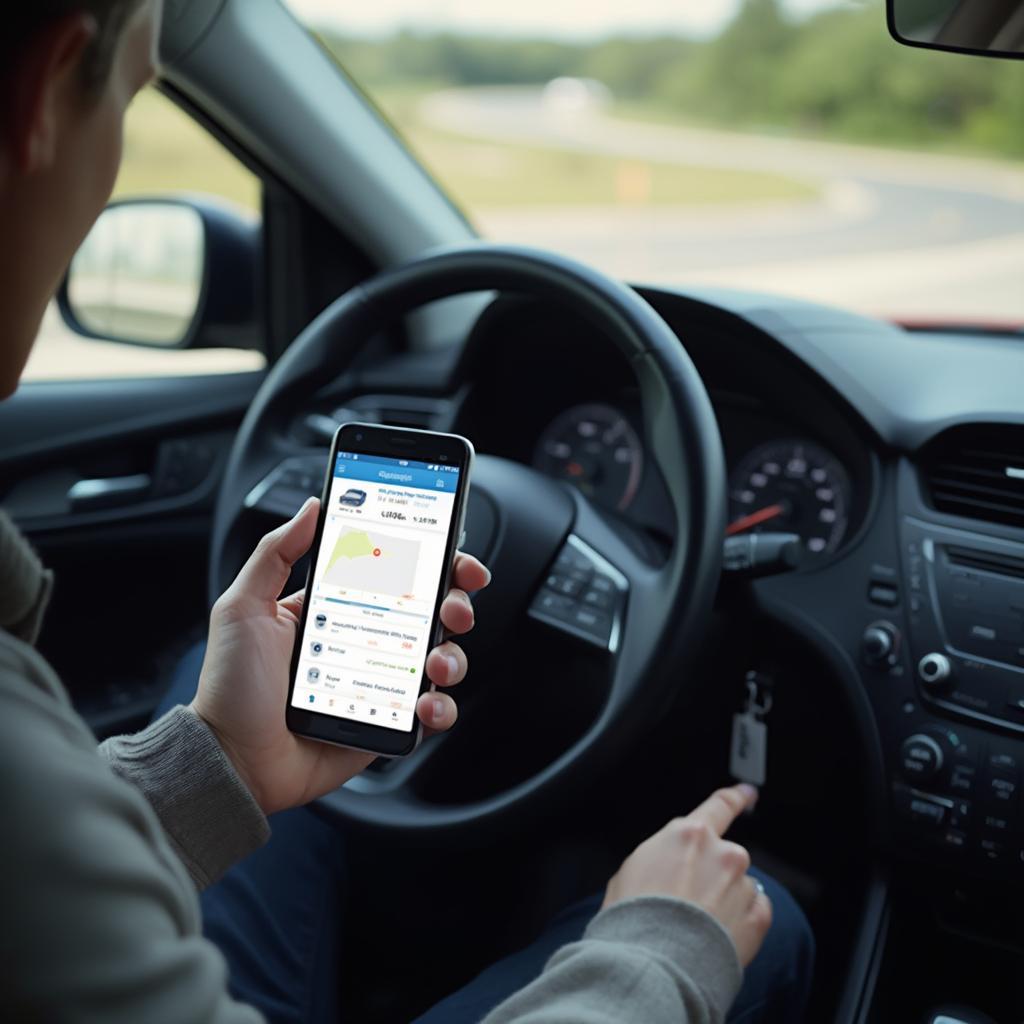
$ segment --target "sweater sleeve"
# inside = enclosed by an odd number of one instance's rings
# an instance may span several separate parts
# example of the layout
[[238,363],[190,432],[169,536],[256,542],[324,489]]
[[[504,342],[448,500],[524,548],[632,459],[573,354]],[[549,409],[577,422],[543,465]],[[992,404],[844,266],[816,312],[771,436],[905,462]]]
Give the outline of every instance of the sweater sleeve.
[[[227,966],[219,950],[203,938],[197,892],[152,808],[139,789],[117,777],[98,757],[92,735],[66,702],[55,696],[57,684],[34,651],[6,641],[0,630],[0,802],[6,829],[0,848],[0,898],[5,926],[0,930],[0,1001],[3,1019],[76,1024],[258,1024],[263,1018],[255,1009],[236,1002],[229,994]],[[173,803],[193,791],[209,812],[225,805],[207,802],[198,783],[172,785]],[[199,858],[212,866],[200,844]]]
[[738,991],[743,976],[731,939],[717,921],[696,905],[667,897],[649,896],[618,903],[596,915],[580,941],[564,946],[553,955],[539,978],[497,1007],[486,1018],[483,1024],[616,1024],[628,1020],[654,1024],[721,1024]]
[[190,707],[177,706],[141,732],[109,739],[98,749],[115,773],[137,788],[155,811],[171,843],[199,889],[205,888],[241,859],[267,841],[270,833],[266,818],[229,761],[210,729]]

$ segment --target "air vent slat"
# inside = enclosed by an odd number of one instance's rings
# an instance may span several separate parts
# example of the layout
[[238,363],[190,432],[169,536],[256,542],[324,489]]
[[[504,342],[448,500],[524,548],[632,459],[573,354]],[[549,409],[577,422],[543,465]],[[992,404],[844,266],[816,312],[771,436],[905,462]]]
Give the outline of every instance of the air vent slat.
[[1013,473],[1013,469],[1024,469],[1024,426],[993,424],[953,428],[934,441],[926,451],[922,463],[925,487],[932,505],[940,512],[1012,526],[1024,529],[1024,479]]

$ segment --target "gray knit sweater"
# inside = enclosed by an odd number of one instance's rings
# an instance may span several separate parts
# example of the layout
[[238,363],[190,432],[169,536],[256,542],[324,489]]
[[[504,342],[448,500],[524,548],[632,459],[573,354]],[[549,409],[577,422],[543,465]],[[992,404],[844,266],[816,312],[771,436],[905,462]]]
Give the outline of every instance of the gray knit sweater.
[[[0,1003],[8,1020],[117,1024],[240,1024],[262,1020],[255,1009],[235,1002],[227,992],[227,968],[219,951],[202,937],[197,889],[208,885],[269,837],[268,823],[205,724],[187,708],[177,707],[140,734],[97,745],[51,668],[32,647],[50,589],[51,578],[6,516],[0,511],[0,812],[6,830],[0,848]],[[609,1024],[626,1021],[660,1024],[718,1024],[738,991],[741,975],[731,941],[720,925],[697,907],[669,898],[650,897],[621,903],[597,915],[581,941],[559,949],[538,979],[490,1013],[485,1024]]]

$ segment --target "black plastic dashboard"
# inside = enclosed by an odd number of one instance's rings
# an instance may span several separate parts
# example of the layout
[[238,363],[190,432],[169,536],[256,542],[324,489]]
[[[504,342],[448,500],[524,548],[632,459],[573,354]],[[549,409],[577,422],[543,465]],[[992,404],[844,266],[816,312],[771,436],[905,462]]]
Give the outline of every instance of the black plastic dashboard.
[[[958,878],[1024,878],[1024,813],[1019,792],[1024,772],[1024,400],[1024,347],[1017,338],[918,332],[803,302],[731,292],[643,290],[687,347],[713,399],[730,474],[731,522],[741,528],[798,527],[777,512],[788,501],[824,494],[811,512],[845,519],[837,541],[822,545],[802,570],[754,582],[751,589],[760,612],[792,629],[826,659],[843,688],[849,720],[860,738],[857,771],[863,778],[875,833],[868,840],[896,856]],[[674,532],[657,477],[644,455],[638,481],[614,470],[617,456],[627,464],[642,422],[630,369],[601,337],[557,310],[515,300],[500,300],[483,316],[454,371],[465,396],[454,425],[473,436],[480,449],[532,464],[577,485],[633,523],[668,541]],[[925,471],[929,451],[959,430],[1000,432],[1000,447],[979,472],[1000,476],[998,503],[983,475],[965,516],[937,508]],[[773,471],[787,477],[786,458],[795,454],[804,497],[779,491]],[[756,495],[751,524],[735,504],[747,480]]]

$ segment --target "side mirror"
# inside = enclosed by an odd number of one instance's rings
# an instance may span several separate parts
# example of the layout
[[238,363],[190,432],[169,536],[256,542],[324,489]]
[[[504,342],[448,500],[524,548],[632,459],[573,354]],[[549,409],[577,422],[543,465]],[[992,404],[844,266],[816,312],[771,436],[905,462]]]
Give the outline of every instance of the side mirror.
[[889,32],[897,42],[918,47],[1018,59],[1024,58],[1024,0],[886,0]]
[[160,348],[261,347],[256,286],[260,247],[258,222],[219,202],[203,199],[161,199],[116,200],[105,209],[72,260],[56,298],[63,319],[72,330],[85,337]]

